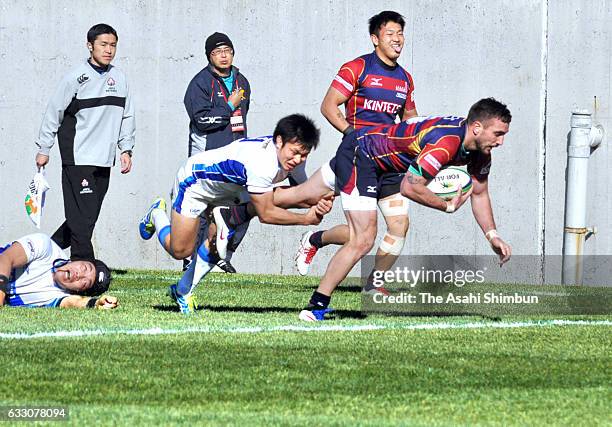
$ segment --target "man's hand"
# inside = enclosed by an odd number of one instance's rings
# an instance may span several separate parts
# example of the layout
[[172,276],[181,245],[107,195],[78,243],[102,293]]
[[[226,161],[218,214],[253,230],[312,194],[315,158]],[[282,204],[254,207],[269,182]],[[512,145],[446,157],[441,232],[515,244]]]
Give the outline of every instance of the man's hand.
[[96,302],[96,309],[113,309],[117,307],[118,305],[118,299],[115,297],[107,295],[101,295]]
[[37,168],[39,169],[43,167],[48,164],[49,158],[49,157],[50,156],[39,153],[36,156],[35,160]]
[[305,215],[306,219],[306,224],[303,225],[317,225],[321,223],[322,217],[316,213],[317,206],[316,205],[312,207],[311,207]]
[[512,251],[510,246],[499,237],[497,236],[491,239],[490,242],[492,248],[495,253],[499,256],[500,260],[500,266],[507,262],[510,259]]
[[236,88],[231,94],[228,100],[237,109],[243,97],[244,91],[242,88]]
[[126,152],[122,153],[121,153],[120,159],[121,163],[121,172],[122,174],[126,174],[130,172],[131,170],[132,164],[132,160],[131,155]]
[[305,215],[307,220],[307,225],[318,225],[326,214],[330,212],[333,206],[333,197],[331,198],[326,198],[322,199],[315,205],[311,207]]
[[322,198],[314,207],[317,215],[321,217],[322,220],[323,216],[330,212],[333,207],[333,201],[334,197],[333,196],[326,198]]
[[448,203],[447,212],[451,213],[459,209],[472,194],[473,188],[472,188],[466,193],[462,195],[462,188],[459,183],[456,190],[456,196],[451,199]]

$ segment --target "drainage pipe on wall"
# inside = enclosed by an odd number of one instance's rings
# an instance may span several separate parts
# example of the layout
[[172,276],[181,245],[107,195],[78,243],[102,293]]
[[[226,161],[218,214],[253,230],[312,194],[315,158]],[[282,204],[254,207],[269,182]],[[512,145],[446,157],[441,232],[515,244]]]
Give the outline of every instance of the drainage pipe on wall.
[[563,252],[562,283],[570,285],[581,285],[583,281],[583,248],[587,237],[597,231],[593,228],[586,225],[588,162],[592,151],[601,144],[604,136],[604,128],[600,125],[593,126],[591,113],[585,110],[577,110],[571,113],[571,129],[568,150],[565,217]]

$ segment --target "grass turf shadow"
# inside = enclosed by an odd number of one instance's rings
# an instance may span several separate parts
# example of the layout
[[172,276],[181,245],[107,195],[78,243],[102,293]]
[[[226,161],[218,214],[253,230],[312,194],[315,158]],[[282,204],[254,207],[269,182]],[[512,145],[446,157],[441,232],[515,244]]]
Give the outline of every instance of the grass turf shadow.
[[[207,311],[223,313],[232,312],[253,313],[257,313],[261,314],[274,312],[287,313],[297,313],[298,309],[290,307],[281,307],[277,306],[259,307],[253,306],[249,307],[241,306],[219,306],[201,305],[196,308],[196,312],[203,311]],[[385,313],[386,316],[393,317],[439,317],[443,318],[448,317],[480,317],[483,319],[491,321],[501,321],[501,317],[485,315],[481,313],[469,312],[433,312],[407,313]],[[346,310],[338,309],[329,314],[331,319],[367,319],[369,314],[356,310]],[[166,305],[159,304],[152,307],[156,310],[164,312],[179,312],[179,308],[175,305],[170,304]]]
[[[288,307],[280,307],[276,306],[270,307],[255,307],[233,306],[219,306],[201,305],[197,307],[196,311],[208,311],[224,313],[229,312],[258,313],[269,313],[273,312],[290,313],[299,313],[299,309]],[[344,319],[366,319],[368,316],[360,311],[354,310],[334,310],[332,314],[337,318]],[[177,305],[163,305],[159,304],[152,307],[156,310],[166,312],[179,312]]]
[[[356,285],[340,285],[333,291],[336,293],[342,292],[355,293],[359,293],[363,290],[362,286]],[[315,290],[318,288],[318,285],[312,285],[314,286],[309,286],[310,289]]]

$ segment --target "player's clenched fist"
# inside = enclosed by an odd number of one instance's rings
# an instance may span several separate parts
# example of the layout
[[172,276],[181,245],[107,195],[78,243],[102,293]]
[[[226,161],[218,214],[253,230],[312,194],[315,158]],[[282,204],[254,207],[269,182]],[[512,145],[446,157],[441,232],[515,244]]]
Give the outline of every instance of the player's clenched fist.
[[316,212],[318,216],[322,217],[328,213],[330,212],[333,207],[333,199],[321,199],[314,207]]

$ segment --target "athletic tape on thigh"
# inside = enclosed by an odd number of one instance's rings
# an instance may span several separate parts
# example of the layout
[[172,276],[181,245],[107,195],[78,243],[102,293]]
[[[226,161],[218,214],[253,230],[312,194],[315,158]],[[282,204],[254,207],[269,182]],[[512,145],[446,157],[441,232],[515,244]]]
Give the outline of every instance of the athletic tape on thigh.
[[[392,255],[400,255],[402,251],[405,241],[404,237],[395,236],[388,233],[385,233],[379,247],[380,250]],[[387,242],[387,238],[394,241],[392,244]]]
[[408,215],[408,209],[409,207],[408,198],[405,197],[398,193],[383,200],[378,200],[378,205],[381,212],[385,217],[390,216],[401,216]]

